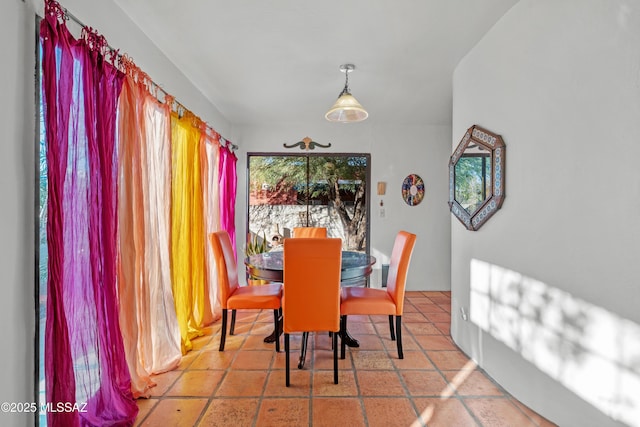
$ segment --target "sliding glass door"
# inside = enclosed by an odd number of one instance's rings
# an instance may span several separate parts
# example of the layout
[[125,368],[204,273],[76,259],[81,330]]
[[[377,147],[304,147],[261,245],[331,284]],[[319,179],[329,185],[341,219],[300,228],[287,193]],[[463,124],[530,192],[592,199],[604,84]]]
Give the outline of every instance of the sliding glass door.
[[247,192],[248,197],[247,228],[249,232],[247,238],[252,241],[265,239],[268,246],[273,249],[278,247],[283,237],[290,237],[294,227],[326,227],[329,237],[340,237],[343,241],[343,249],[364,252],[369,252],[369,203],[368,192],[370,177],[370,154],[316,154],[294,155],[266,153],[248,153],[247,163],[248,167]]

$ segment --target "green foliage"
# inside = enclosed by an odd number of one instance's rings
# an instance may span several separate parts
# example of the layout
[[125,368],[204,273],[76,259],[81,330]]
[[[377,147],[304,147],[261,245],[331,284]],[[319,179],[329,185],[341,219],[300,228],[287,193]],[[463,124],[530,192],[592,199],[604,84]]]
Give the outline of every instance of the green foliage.
[[245,249],[245,255],[250,256],[256,254],[267,252],[268,248],[265,234],[263,231],[262,239],[255,233],[252,238],[248,241]]

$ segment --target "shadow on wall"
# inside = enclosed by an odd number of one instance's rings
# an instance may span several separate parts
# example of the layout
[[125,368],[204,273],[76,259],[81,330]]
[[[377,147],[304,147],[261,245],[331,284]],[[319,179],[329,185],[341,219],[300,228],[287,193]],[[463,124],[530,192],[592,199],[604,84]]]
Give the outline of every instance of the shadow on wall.
[[554,379],[613,419],[632,425],[639,425],[640,415],[640,326],[615,314],[574,297],[568,293],[516,272],[478,260],[472,259],[471,264],[471,288],[470,315],[471,321],[495,338],[505,344]]

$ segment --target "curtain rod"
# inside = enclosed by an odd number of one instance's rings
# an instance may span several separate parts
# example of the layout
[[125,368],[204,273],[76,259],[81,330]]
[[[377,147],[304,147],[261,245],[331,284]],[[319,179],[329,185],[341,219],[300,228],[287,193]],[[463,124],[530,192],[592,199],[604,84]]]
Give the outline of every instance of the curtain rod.
[[[149,78],[149,82],[153,85],[155,89],[163,93],[165,98],[171,98],[171,103],[176,105],[184,111],[191,111],[174,97],[154,81]],[[67,20],[71,20],[83,28],[90,28],[74,15],[65,7],[57,3],[64,12],[64,18]],[[207,129],[212,131],[219,136],[220,140],[224,141],[224,145],[228,148],[234,151],[238,149],[238,146],[221,135],[207,123],[203,121]],[[115,53],[118,57],[122,57],[122,54],[107,43],[106,46],[111,52]]]

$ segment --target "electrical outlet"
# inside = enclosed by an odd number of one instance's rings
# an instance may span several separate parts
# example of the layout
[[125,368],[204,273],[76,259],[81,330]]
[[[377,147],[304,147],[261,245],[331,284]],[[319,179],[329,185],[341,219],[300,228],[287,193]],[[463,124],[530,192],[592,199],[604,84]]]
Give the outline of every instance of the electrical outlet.
[[384,207],[380,207],[379,210],[379,214],[380,218],[385,218],[385,209]]

